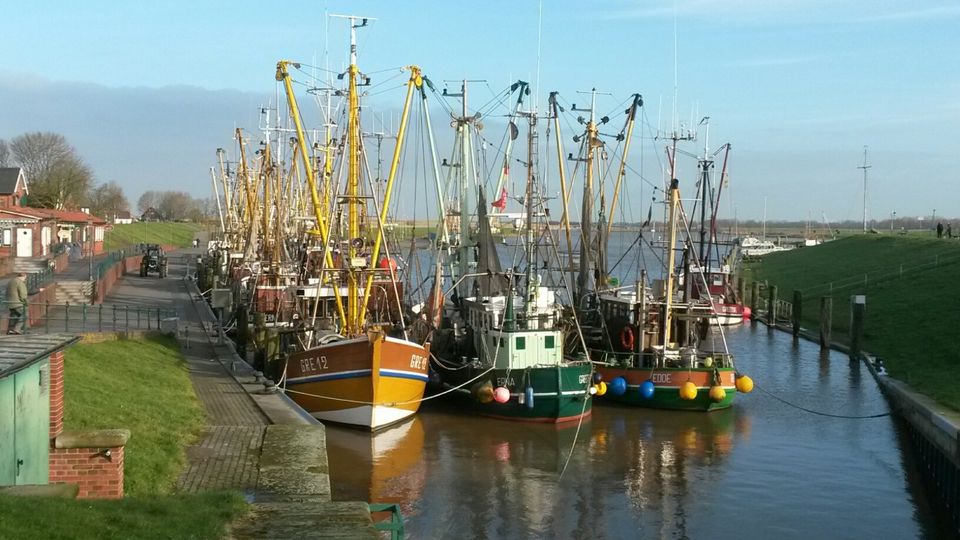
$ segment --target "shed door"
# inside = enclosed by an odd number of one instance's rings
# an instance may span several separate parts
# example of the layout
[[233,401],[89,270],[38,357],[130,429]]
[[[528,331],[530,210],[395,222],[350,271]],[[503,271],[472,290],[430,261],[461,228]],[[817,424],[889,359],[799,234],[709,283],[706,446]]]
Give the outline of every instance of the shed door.
[[16,481],[16,454],[14,446],[15,412],[15,383],[13,375],[0,379],[0,486],[14,485]]
[[49,415],[50,407],[49,398],[48,359],[14,374],[16,395],[15,412],[14,440],[16,459],[14,464],[17,468],[16,485],[48,484],[49,475]]
[[32,229],[26,228],[17,229],[16,257],[33,257],[33,246]]

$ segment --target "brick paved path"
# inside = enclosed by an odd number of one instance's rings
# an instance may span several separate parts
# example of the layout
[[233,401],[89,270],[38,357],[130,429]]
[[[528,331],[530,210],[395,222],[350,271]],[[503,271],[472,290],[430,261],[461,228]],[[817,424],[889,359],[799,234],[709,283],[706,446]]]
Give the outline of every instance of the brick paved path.
[[134,304],[141,303],[176,309],[180,317],[178,338],[196,392],[206,415],[207,425],[198,442],[187,449],[187,466],[177,483],[178,489],[189,492],[226,489],[251,490],[257,486],[259,458],[265,429],[268,421],[250,397],[216,359],[211,341],[217,339],[209,337],[193,304],[183,278],[188,269],[187,263],[195,258],[194,250],[183,250],[170,257],[169,277],[161,280],[153,276],[145,278],[131,275],[118,283],[107,300]]

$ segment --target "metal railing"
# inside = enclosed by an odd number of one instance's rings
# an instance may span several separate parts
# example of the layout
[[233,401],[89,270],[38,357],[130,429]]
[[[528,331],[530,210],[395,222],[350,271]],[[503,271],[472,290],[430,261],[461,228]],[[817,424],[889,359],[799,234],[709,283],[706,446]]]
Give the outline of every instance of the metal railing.
[[[118,304],[108,305],[68,304],[44,303],[24,304],[24,328],[32,333],[62,333],[120,332],[134,330],[177,332],[179,324],[179,314],[177,309],[157,306]],[[9,316],[4,309],[4,330],[8,329]]]
[[384,513],[390,513],[389,520],[374,520],[374,527],[379,531],[384,531],[390,533],[391,540],[401,540],[405,537],[405,533],[403,519],[399,504],[391,503],[367,503],[371,514]]
[[53,281],[54,273],[52,267],[48,267],[40,271],[27,274],[26,279],[26,285],[29,294],[34,294],[41,288]]

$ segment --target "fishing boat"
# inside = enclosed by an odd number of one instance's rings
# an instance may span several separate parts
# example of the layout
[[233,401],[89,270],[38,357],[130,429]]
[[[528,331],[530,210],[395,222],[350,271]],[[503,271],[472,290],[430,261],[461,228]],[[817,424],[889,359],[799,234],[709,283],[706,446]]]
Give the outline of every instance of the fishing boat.
[[356,30],[367,24],[367,19],[348,16],[350,27],[350,63],[348,69],[346,145],[346,188],[334,205],[337,209],[326,214],[318,188],[289,72],[290,62],[281,61],[277,67],[277,77],[284,85],[312,198],[316,229],[310,233],[319,239],[314,250],[305,257],[316,262],[311,281],[297,288],[296,295],[309,319],[307,329],[296,343],[297,349],[285,359],[284,389],[302,408],[318,419],[376,430],[408,418],[417,411],[426,385],[430,344],[408,340],[402,311],[403,293],[396,260],[383,252],[391,198],[413,93],[423,82],[419,67],[409,66],[410,75],[393,162],[381,199],[368,207],[373,196],[361,188],[369,182],[363,182],[359,80],[369,81],[358,69],[356,54]]
[[[747,377],[738,377],[733,357],[726,349],[725,340],[720,332],[720,347],[704,347],[703,343],[709,334],[710,322],[715,316],[716,308],[708,309],[701,302],[680,301],[675,286],[675,249],[668,249],[667,274],[662,295],[654,295],[646,286],[646,276],[642,275],[637,295],[607,302],[601,308],[611,321],[623,321],[619,328],[614,328],[619,339],[614,342],[613,350],[595,351],[594,359],[604,363],[597,368],[608,388],[603,398],[616,402],[643,407],[697,411],[711,411],[731,407],[738,390],[749,391],[753,384]],[[670,209],[668,227],[671,245],[675,245],[677,211],[680,199],[678,181],[673,179],[668,193]]]
[[[585,178],[581,216],[581,243],[574,307],[583,326],[591,359],[598,364],[597,371],[603,380],[597,395],[606,400],[652,408],[706,411],[727,408],[732,404],[738,387],[746,389],[747,379],[740,383],[722,333],[720,347],[706,347],[705,342],[721,313],[703,271],[704,265],[689,238],[689,229],[681,207],[678,180],[672,177],[667,194],[667,213],[664,267],[665,278],[648,285],[646,269],[641,270],[634,290],[622,287],[607,267],[607,245],[611,224],[607,222],[604,196],[599,197],[599,210],[593,211],[594,196],[593,177],[597,161],[603,159],[605,143],[601,139],[593,113],[596,104],[593,100],[589,108],[590,116],[583,133],[575,139],[581,141],[579,161],[584,163]],[[611,207],[615,208],[637,109],[642,103],[637,95],[626,115],[623,131],[615,139],[624,143],[618,177],[615,181]],[[681,137],[674,135],[671,157],[671,177],[676,173],[676,143]],[[688,233],[682,243],[677,232],[681,225]],[[684,253],[683,265],[677,265],[677,251]],[[703,219],[700,236],[703,242],[707,229]],[[703,254],[711,252],[706,242],[701,243]],[[681,276],[686,280],[683,287],[679,286]]]
[[[472,411],[483,415],[512,420],[554,423],[576,421],[591,414],[592,365],[586,358],[570,358],[565,353],[565,340],[577,333],[565,330],[567,320],[553,288],[544,285],[538,270],[551,265],[536,248],[535,239],[546,225],[541,186],[535,176],[537,145],[537,114],[519,110],[523,96],[529,93],[526,82],[513,85],[519,96],[510,123],[510,135],[498,187],[500,198],[491,206],[502,210],[507,199],[502,185],[509,170],[511,141],[519,135],[513,119],[521,115],[527,119],[527,168],[523,220],[524,241],[515,248],[522,250],[525,269],[514,268],[503,271],[493,234],[484,190],[470,164],[476,162],[469,149],[479,147],[472,141],[477,135],[476,116],[466,113],[466,84],[460,95],[464,100],[463,115],[457,119],[458,133],[453,169],[458,171],[460,207],[456,210],[458,235],[449,254],[454,282],[452,298],[448,299],[442,323],[434,333],[433,365],[441,391],[465,397]],[[470,207],[471,192],[477,194],[475,213]],[[475,231],[468,218],[473,215],[477,218]],[[433,299],[442,297],[438,284]]]

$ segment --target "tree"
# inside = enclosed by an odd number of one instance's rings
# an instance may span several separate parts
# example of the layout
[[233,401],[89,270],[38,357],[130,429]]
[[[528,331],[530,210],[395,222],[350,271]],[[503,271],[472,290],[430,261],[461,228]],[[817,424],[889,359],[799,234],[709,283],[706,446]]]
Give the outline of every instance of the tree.
[[141,215],[151,208],[157,209],[159,205],[161,192],[150,190],[143,193],[138,200],[137,207]]
[[89,191],[92,181],[92,172],[82,161],[73,148],[62,135],[48,132],[35,132],[21,135],[13,139],[9,145],[14,162],[22,168],[30,188],[29,205],[34,206],[62,209],[68,206],[75,206],[88,199]]
[[5,140],[0,139],[0,167],[8,167],[12,165],[10,158],[10,151],[9,146]]
[[160,213],[163,220],[177,220],[187,218],[192,207],[194,206],[192,197],[188,194],[184,192],[174,191],[165,191],[160,193],[159,202],[156,208]]
[[123,191],[122,187],[112,181],[99,185],[90,192],[89,203],[91,213],[98,216],[109,218],[115,216],[117,213],[129,210],[129,203]]

